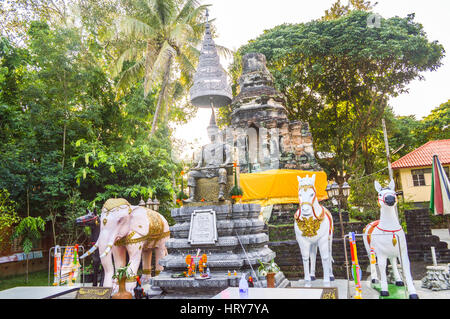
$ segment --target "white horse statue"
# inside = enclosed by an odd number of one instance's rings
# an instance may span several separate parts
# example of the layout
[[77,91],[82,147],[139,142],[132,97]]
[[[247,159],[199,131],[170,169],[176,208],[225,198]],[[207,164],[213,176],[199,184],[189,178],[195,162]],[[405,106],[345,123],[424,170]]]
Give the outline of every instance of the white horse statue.
[[405,234],[399,222],[396,212],[395,207],[397,203],[397,195],[395,191],[395,182],[392,180],[387,188],[382,188],[378,181],[375,181],[375,188],[378,193],[378,203],[380,207],[380,220],[372,222],[365,227],[363,231],[364,235],[363,238],[365,247],[368,255],[371,260],[371,274],[372,284],[378,281],[375,263],[375,255],[376,257],[381,278],[381,296],[389,296],[386,272],[387,258],[390,261],[397,286],[405,286],[400,277],[397,267],[397,258],[401,258],[402,264],[410,299],[418,299],[411,274]]
[[[324,286],[330,286],[330,281],[334,280],[332,269],[332,258],[333,220],[329,211],[319,203],[316,195],[315,184],[315,174],[310,177],[307,175],[304,179],[298,176],[299,188],[298,194],[299,198],[299,210],[294,214],[295,222],[294,227],[297,241],[301,251],[304,269],[304,279],[306,287],[311,287],[311,281],[315,279],[315,267],[317,248],[319,248],[322,264],[324,276]],[[311,273],[309,266],[310,259],[311,261]]]

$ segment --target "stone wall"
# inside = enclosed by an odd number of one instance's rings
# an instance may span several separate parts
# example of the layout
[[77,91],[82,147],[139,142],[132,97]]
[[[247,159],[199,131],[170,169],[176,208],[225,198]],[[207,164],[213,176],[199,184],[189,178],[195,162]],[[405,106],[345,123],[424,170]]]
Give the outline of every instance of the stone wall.
[[436,258],[438,263],[450,263],[450,251],[446,242],[441,242],[438,236],[432,235],[431,228],[432,225],[430,217],[430,213],[428,208],[423,209],[418,209],[405,211],[405,217],[407,225],[407,232],[406,236],[408,245],[408,251],[411,261],[423,261],[430,264],[432,263],[431,248],[434,245],[436,253]]
[[[0,263],[0,278],[3,278],[13,276],[17,276],[26,274],[27,268],[27,264],[26,260],[22,260],[24,261],[20,261],[5,263]],[[36,259],[30,259],[28,262],[28,272],[31,273],[44,270],[48,270],[48,251],[43,251],[43,257]],[[52,268],[51,279],[53,281],[53,270]]]

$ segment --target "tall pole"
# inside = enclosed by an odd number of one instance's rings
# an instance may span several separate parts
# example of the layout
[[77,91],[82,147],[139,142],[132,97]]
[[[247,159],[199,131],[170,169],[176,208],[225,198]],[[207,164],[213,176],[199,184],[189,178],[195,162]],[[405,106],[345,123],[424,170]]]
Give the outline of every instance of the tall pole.
[[[344,228],[342,216],[341,207],[341,200],[342,198],[340,192],[341,194],[341,186],[339,186],[338,205],[338,213],[340,222],[341,230],[341,234],[343,242],[344,249],[345,263],[346,270],[347,274],[347,278],[349,278],[348,261],[347,251],[346,247],[345,238]],[[348,290],[347,293],[348,295]]]
[[[388,168],[390,180],[394,180],[394,176],[391,163],[389,146],[388,141],[387,131],[386,127],[385,120],[386,119],[382,118],[382,123],[384,138],[386,153],[388,165]],[[398,208],[399,207],[395,206],[396,217],[398,218]]]
[[385,146],[389,172],[390,180],[393,180],[394,178],[391,162],[390,157],[390,153],[388,141],[387,131],[384,117],[382,120],[382,125],[383,129]]

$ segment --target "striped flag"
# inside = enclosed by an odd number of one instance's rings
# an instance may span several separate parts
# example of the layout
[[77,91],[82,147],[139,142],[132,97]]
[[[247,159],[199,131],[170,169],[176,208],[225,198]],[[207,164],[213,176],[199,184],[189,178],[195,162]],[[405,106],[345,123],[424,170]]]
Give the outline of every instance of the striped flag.
[[433,156],[432,178],[432,182],[430,202],[430,210],[436,215],[443,215],[450,214],[450,186],[448,178],[446,175],[437,155]]

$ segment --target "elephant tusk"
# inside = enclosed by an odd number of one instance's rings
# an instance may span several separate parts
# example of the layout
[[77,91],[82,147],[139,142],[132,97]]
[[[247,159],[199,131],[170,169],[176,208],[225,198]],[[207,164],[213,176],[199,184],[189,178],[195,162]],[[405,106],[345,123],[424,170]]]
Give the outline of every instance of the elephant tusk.
[[103,254],[101,255],[100,256],[101,259],[107,256],[110,252],[112,248],[112,244],[109,244]]
[[91,255],[98,247],[97,242],[95,245],[84,254],[79,258],[82,259],[83,259]]

